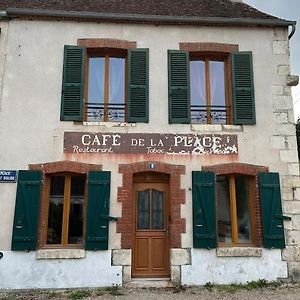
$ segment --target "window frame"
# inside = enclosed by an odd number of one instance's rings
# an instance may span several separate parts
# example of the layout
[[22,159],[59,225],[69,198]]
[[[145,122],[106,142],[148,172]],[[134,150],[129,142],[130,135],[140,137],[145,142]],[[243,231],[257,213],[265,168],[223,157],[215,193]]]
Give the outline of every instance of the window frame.
[[[205,76],[206,98],[206,103],[207,123],[200,123],[200,124],[215,125],[219,125],[216,123],[212,123],[210,112],[211,113],[210,103],[211,104],[210,82],[210,78],[209,61],[224,61],[224,81],[225,95],[226,117],[226,123],[223,125],[229,125],[233,124],[233,117],[232,84],[232,68],[231,64],[230,53],[225,52],[203,51],[189,51],[189,65],[193,61],[204,61],[205,65]],[[191,117],[191,124],[198,124],[193,122]],[[190,108],[193,106],[190,102]],[[189,85],[191,86],[191,79]],[[191,87],[190,91],[191,94]]]
[[101,48],[88,48],[87,46],[86,51],[84,69],[84,75],[83,108],[83,122],[89,122],[88,117],[88,110],[87,106],[89,102],[88,101],[88,97],[89,67],[89,59],[93,57],[104,57],[104,97],[103,102],[104,113],[103,120],[98,122],[120,122],[118,121],[109,121],[108,115],[109,105],[109,57],[121,58],[125,58],[124,73],[125,80],[124,85],[124,120],[121,122],[128,122],[128,114],[127,110],[128,102],[128,53],[127,49],[109,48],[105,47]]
[[[217,180],[217,176],[223,176],[228,178],[229,184],[229,191],[228,189],[230,204],[230,211],[231,231],[231,235],[232,239],[231,243],[219,242],[218,221],[218,201],[217,188],[216,191],[216,230],[217,244],[218,248],[225,247],[253,247],[257,246],[257,230],[255,222],[255,199],[257,191],[256,183],[256,177],[250,175],[235,173],[229,174],[216,174],[216,182]],[[250,242],[246,243],[238,243],[238,227],[237,210],[236,187],[236,183],[235,176],[242,176],[246,177],[247,181],[247,201],[249,214],[250,228]]]
[[[45,179],[45,195],[42,199],[44,210],[40,215],[41,220],[45,224],[40,232],[40,248],[45,249],[84,249],[84,244],[86,232],[86,222],[87,200],[87,174],[78,173],[72,172],[60,172],[56,173],[46,174]],[[83,243],[77,244],[69,244],[66,242],[64,242],[68,240],[68,232],[65,231],[69,228],[68,227],[70,204],[70,194],[66,196],[65,189],[64,192],[63,217],[62,218],[62,229],[61,244],[48,244],[47,241],[48,226],[49,216],[49,204],[51,181],[51,177],[56,176],[61,176],[65,177],[65,188],[67,187],[70,193],[71,183],[71,176],[79,176],[84,177],[85,186],[84,187],[83,217],[83,226],[82,239]],[[67,204],[68,206],[64,205]]]

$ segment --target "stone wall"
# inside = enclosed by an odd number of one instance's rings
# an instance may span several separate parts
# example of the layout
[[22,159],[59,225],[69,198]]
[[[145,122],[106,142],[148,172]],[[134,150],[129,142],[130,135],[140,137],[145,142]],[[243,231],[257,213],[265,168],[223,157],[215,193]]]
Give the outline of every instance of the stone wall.
[[[274,121],[277,125],[277,132],[271,138],[271,148],[279,151],[279,159],[281,163],[287,165],[287,173],[281,176],[282,182],[282,189],[283,211],[284,214],[291,217],[291,221],[284,221],[286,240],[286,248],[282,252],[282,256],[283,260],[287,261],[289,274],[293,280],[300,280],[300,191],[299,164],[298,158],[297,143],[295,133],[295,128],[293,108],[293,100],[291,95],[290,66],[287,64],[277,64],[277,82],[272,85],[273,104],[274,112]],[[275,40],[273,43],[273,54],[280,57],[289,54],[288,42],[284,40]]]

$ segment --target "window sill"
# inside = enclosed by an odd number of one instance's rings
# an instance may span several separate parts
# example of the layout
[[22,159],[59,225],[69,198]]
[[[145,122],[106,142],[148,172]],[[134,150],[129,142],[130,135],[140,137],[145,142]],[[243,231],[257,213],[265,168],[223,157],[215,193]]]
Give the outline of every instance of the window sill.
[[36,256],[37,259],[80,259],[85,258],[86,254],[86,251],[83,249],[42,249],[37,251]]
[[212,132],[243,132],[243,126],[241,125],[230,125],[222,124],[224,125],[218,124],[191,124],[191,131],[195,131]]
[[91,122],[85,121],[87,122],[83,122],[82,125],[87,126],[98,126],[106,128],[117,127],[136,127],[137,125],[136,123],[118,122]]
[[218,248],[217,251],[217,257],[261,257],[262,255],[262,250],[261,248],[249,247],[227,247],[229,248],[223,247],[225,248]]

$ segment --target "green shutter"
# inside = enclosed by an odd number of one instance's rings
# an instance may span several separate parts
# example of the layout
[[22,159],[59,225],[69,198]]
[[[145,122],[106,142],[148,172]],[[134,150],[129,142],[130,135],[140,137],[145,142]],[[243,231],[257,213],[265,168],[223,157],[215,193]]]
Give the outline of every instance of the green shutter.
[[215,177],[214,173],[210,172],[205,172],[194,171],[192,174],[192,184],[193,206],[193,244],[194,248],[216,248],[216,224],[215,201]]
[[189,69],[189,56],[188,52],[173,50],[168,50],[168,87],[169,109],[169,124],[184,123],[190,123],[190,95],[189,76],[190,78]]
[[278,248],[280,249],[285,247],[284,231],[283,224],[283,220],[280,189],[279,177],[279,173],[259,173],[260,196],[262,213],[263,237],[263,243],[264,247],[269,248]]
[[12,250],[20,250],[27,251],[36,249],[37,239],[37,230],[38,226],[40,198],[41,182],[42,174],[38,171],[19,171],[18,176],[18,182],[16,199],[12,243]]
[[252,125],[256,123],[255,110],[254,86],[253,77],[253,73],[252,52],[237,52],[232,54],[232,65],[233,87],[233,118],[234,124],[241,125]]
[[88,199],[87,218],[86,239],[86,243],[85,248],[88,250],[108,250],[109,217],[109,212],[110,190],[110,181],[111,173],[102,171],[93,171],[88,173]]
[[145,123],[149,122],[149,49],[132,49],[128,51],[128,99],[127,118],[128,122],[138,122]]
[[82,121],[83,117],[83,105],[84,83],[84,66],[86,49],[81,47],[73,46],[67,46],[67,44],[64,48],[64,55],[63,78],[62,87],[61,110],[61,121]]

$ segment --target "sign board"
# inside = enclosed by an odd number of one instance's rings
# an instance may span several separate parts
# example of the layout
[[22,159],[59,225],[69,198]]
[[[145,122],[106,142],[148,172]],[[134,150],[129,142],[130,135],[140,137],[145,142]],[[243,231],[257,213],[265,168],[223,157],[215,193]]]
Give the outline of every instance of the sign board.
[[64,132],[64,153],[87,154],[105,153],[120,154],[164,154],[168,155],[173,154],[190,155],[205,155],[214,154],[221,155],[238,154],[238,148],[237,135],[207,134],[174,134],[140,133],[95,133],[73,132]]
[[0,170],[0,183],[3,182],[1,183],[14,182],[12,183],[16,182],[17,178],[17,174],[16,173],[18,172],[14,171],[4,170]]

